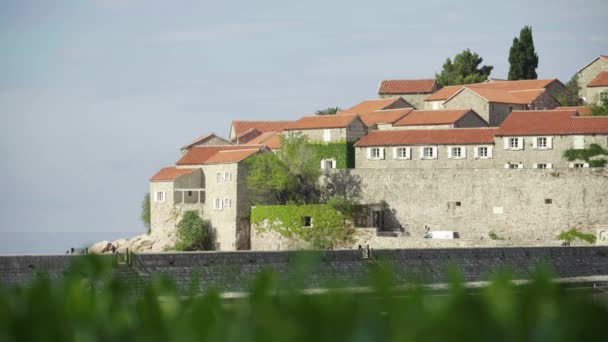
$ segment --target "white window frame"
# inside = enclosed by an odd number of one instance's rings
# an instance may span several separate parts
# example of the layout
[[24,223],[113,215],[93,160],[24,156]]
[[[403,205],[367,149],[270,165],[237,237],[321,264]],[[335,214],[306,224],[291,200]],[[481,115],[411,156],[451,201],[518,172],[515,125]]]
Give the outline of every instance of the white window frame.
[[552,163],[535,163],[534,165],[533,163],[533,168],[538,169],[552,169]]
[[[448,158],[451,159],[466,159],[466,146],[448,146],[447,148]],[[456,155],[456,152],[458,148],[458,155]]]
[[[474,151],[474,158],[477,159],[491,159],[493,156],[493,146],[487,145],[478,145],[480,146],[475,146]],[[481,149],[486,149],[486,155],[484,156],[480,154]]]
[[578,162],[576,163],[569,163],[569,168],[589,168],[589,164],[587,163],[582,163]]
[[231,172],[224,172],[223,180],[224,182],[228,182],[231,181]]
[[393,150],[393,159],[400,160],[404,160],[411,159],[411,148],[409,147],[394,147]]
[[223,177],[223,173],[221,172],[216,172],[216,183],[218,184],[222,184],[224,179]]
[[523,150],[524,148],[524,141],[523,137],[504,137],[504,149],[507,150]]
[[329,169],[336,169],[337,165],[336,160],[333,158],[328,158],[326,159],[322,159],[321,162],[320,167],[321,165],[321,169],[328,169],[328,162],[331,162]]
[[229,197],[226,197],[223,199],[222,208],[231,208],[231,199]]
[[505,165],[505,169],[523,169],[523,164],[519,163],[506,163]]
[[[384,148],[382,147],[369,147],[367,150],[367,158],[370,160],[380,160],[384,159]],[[374,154],[376,154],[375,151],[378,151],[377,156]]]
[[324,129],[323,132],[323,141],[326,142],[330,142],[331,140],[331,129]]
[[[428,160],[437,159],[437,147],[435,146],[421,146],[419,151],[421,160]],[[431,153],[429,154],[427,153],[430,149]]]
[[215,198],[213,202],[213,209],[218,210],[223,210],[223,202],[222,198]]
[[541,136],[537,137],[534,137],[532,141],[532,145],[533,149],[546,150],[552,149],[552,145],[553,143],[552,138],[554,137],[548,136]]
[[573,149],[575,149],[580,150],[585,148],[585,136],[581,135],[576,135],[572,137],[573,141]]
[[162,191],[156,191],[155,194],[154,199],[156,203],[162,203],[166,202],[166,192]]

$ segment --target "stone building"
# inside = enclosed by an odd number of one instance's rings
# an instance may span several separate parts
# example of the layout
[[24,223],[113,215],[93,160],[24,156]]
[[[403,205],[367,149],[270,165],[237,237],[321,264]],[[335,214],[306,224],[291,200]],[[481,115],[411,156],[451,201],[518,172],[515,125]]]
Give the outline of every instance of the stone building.
[[380,98],[395,97],[397,96],[402,98],[412,105],[416,109],[424,109],[424,98],[430,95],[439,88],[435,80],[436,79],[401,79],[399,80],[382,80],[379,85],[378,90],[378,94]]
[[354,142],[367,134],[367,127],[358,115],[354,114],[344,114],[340,115],[324,115],[306,116],[301,118],[286,126],[285,131],[287,134],[291,132],[297,132],[307,136],[310,141],[315,142],[324,142],[326,143],[340,141]]
[[219,145],[233,145],[232,142],[213,133],[209,133],[201,136],[192,141],[192,142],[181,147],[180,151],[184,154],[188,152],[192,147],[200,146]]
[[393,109],[414,108],[411,104],[404,99],[400,97],[389,97],[391,98],[371,99],[365,100],[347,109],[341,111],[337,114],[356,114],[360,115],[365,114],[372,113],[376,111]]
[[608,81],[607,76],[601,76],[602,72],[608,72],[608,55],[600,55],[591,62],[579,70],[577,73],[579,89],[579,97],[586,103],[591,104],[600,102],[599,95],[601,94],[602,88],[608,87]]
[[482,118],[472,109],[461,109],[457,110],[415,110],[409,113],[399,120],[391,124],[387,124],[379,125],[379,129],[431,129],[450,128],[487,127],[488,123]]
[[210,221],[216,236],[216,249],[224,250],[249,249],[249,192],[246,186],[247,166],[244,161],[249,157],[263,150],[263,147],[250,145],[234,145],[232,146],[206,146],[194,147],[177,161],[175,166],[162,169],[150,179],[151,209],[151,231],[152,235],[161,234],[176,237],[176,225],[185,211],[192,210],[198,211],[202,217]]
[[425,109],[455,109],[472,108],[492,126],[498,126],[512,110],[527,110],[552,109],[560,105],[554,97],[565,88],[558,79],[548,79],[544,80],[524,80],[512,81],[494,80],[473,84],[445,87],[425,99]]
[[233,120],[230,129],[229,140],[237,144],[245,144],[264,133],[272,132],[281,133],[287,125],[291,124],[293,121],[255,121]]
[[586,95],[588,99],[589,103],[595,104],[599,104],[608,99],[608,71],[602,71],[589,83],[587,84],[586,91]]
[[564,151],[571,149],[585,149],[593,143],[608,149],[608,117],[590,117],[578,116],[576,111],[513,111],[499,128],[436,129],[404,130],[383,130],[371,132],[355,144],[355,168],[404,168],[427,169],[464,168],[484,169],[493,168],[521,169],[528,168],[536,169],[585,168],[589,167],[589,162],[582,160],[567,161],[563,156]]

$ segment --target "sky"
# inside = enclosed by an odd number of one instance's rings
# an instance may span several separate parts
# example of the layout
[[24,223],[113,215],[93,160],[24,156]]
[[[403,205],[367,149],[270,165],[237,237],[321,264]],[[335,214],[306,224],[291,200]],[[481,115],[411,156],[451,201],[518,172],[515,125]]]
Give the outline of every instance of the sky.
[[[600,54],[608,54],[608,2],[604,0],[502,1],[315,1],[178,1],[110,0],[55,1],[5,0],[0,2],[0,138],[2,193],[0,197],[0,253],[46,245],[46,250],[64,248],[76,234],[93,237],[140,234],[145,231],[139,219],[141,202],[149,187],[148,179],[161,167],[171,165],[180,157],[179,147],[204,133],[213,132],[227,137],[232,119],[293,119],[330,106],[349,107],[364,99],[375,97],[379,80],[394,78],[432,78],[445,60],[467,48],[480,54],[486,64],[495,66],[491,78],[507,78],[509,47],[523,25],[531,25],[539,59],[538,78],[558,78],[564,82]],[[30,242],[38,236],[46,241]]]

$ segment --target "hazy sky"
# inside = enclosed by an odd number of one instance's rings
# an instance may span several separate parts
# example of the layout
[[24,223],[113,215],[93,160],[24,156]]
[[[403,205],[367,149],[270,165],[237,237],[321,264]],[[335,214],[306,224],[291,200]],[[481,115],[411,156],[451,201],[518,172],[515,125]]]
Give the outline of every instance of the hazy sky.
[[[173,164],[180,156],[178,147],[209,130],[227,136],[231,119],[293,119],[328,106],[348,107],[363,99],[374,97],[378,82],[384,78],[432,78],[446,59],[468,47],[482,56],[485,63],[495,66],[491,77],[504,78],[508,70],[507,57],[512,39],[524,25],[531,25],[540,62],[538,72],[540,78],[558,77],[566,82],[574,72],[600,54],[608,54],[608,1],[435,1],[273,1],[154,1],[124,0],[54,1],[5,0],[0,2],[0,135],[2,191],[0,198],[0,232],[62,232],[143,231],[139,218],[141,197],[148,191],[148,178],[161,167]],[[13,243],[4,238],[0,245]]]

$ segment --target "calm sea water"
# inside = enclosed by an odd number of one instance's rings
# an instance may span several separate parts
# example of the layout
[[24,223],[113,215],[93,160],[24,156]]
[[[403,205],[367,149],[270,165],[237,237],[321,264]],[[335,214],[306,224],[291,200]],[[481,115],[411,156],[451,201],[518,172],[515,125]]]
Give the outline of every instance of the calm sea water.
[[96,242],[104,240],[114,240],[119,238],[135,236],[144,233],[141,231],[132,231],[130,232],[33,232],[0,232],[0,254],[63,254],[72,247],[77,248],[84,248]]

